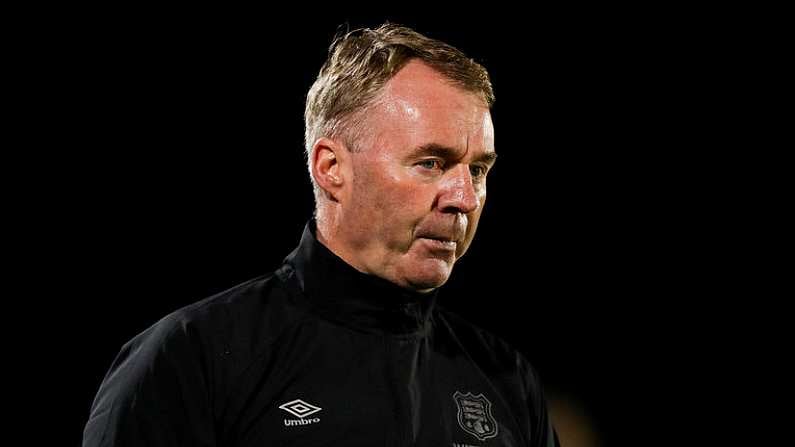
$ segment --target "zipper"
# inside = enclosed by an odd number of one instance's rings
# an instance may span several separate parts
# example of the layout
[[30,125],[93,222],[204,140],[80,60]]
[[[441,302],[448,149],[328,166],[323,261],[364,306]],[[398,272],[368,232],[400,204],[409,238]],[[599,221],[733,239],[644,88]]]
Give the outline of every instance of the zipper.
[[399,341],[389,339],[389,337],[385,337],[384,342],[387,361],[387,371],[389,383],[389,389],[394,397],[393,409],[394,417],[394,421],[390,432],[392,436],[387,439],[387,446],[402,447],[407,447],[412,445],[410,442],[413,436],[412,423],[412,410],[406,380],[405,374],[401,374],[401,367],[404,363],[399,346],[394,345]]

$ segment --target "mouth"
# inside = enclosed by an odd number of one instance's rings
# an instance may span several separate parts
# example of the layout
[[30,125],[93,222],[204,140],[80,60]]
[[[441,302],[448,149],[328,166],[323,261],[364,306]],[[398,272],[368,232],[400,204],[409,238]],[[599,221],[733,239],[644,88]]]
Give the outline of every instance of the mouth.
[[457,247],[457,241],[447,238],[425,236],[418,238],[424,241],[426,245],[435,250],[454,251]]
[[415,229],[414,234],[415,239],[427,250],[437,256],[448,258],[456,255],[459,243],[464,244],[467,225],[466,217],[462,215],[454,221],[435,221],[429,220],[421,224]]

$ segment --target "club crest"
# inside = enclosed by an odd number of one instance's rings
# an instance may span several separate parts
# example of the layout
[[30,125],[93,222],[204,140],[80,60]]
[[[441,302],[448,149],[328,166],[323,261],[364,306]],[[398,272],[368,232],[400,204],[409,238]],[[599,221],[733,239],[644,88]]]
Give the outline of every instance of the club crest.
[[464,394],[456,390],[453,397],[458,409],[457,418],[459,424],[463,430],[472,435],[481,441],[495,437],[498,432],[498,426],[491,412],[491,402],[482,394],[474,395],[470,392]]

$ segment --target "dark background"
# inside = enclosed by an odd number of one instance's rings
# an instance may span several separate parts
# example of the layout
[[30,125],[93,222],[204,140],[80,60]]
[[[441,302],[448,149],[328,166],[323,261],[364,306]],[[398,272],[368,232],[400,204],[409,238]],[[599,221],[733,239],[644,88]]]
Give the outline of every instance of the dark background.
[[493,112],[499,161],[489,179],[489,197],[476,240],[442,294],[442,304],[510,341],[530,358],[551,392],[580,404],[606,445],[659,438],[688,411],[677,404],[686,398],[679,377],[693,374],[689,352],[679,348],[682,337],[703,322],[700,309],[709,305],[715,258],[721,256],[720,225],[706,216],[722,201],[709,172],[720,169],[703,133],[712,123],[707,109],[715,106],[714,73],[703,69],[715,48],[684,20],[671,21],[653,11],[638,11],[630,21],[615,10],[569,10],[554,11],[376,14],[317,13],[290,17],[267,11],[75,10],[43,39],[30,57],[40,69],[30,71],[33,94],[25,107],[48,120],[29,139],[49,145],[45,164],[28,154],[38,175],[28,188],[43,187],[42,200],[26,204],[40,218],[28,229],[40,234],[36,247],[40,283],[52,286],[56,304],[51,309],[58,337],[50,358],[61,378],[59,399],[70,440],[79,440],[96,390],[121,345],[171,311],[274,269],[296,244],[313,207],[303,156],[303,103],[339,24],[374,27],[388,19],[455,45],[490,69],[497,99]]

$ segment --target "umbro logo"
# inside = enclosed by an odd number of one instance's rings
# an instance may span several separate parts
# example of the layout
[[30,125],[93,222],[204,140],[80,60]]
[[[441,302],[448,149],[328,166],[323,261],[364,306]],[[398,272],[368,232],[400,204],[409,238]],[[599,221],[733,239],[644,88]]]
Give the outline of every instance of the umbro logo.
[[300,399],[297,399],[290,402],[280,405],[279,408],[284,410],[292,414],[297,417],[302,418],[318,412],[322,410],[322,408],[315,406],[304,401]]
[[277,407],[301,419],[284,419],[284,424],[288,426],[307,425],[320,422],[319,418],[304,419],[305,418],[322,410],[321,408],[306,402],[300,399],[297,399],[283,404]]

